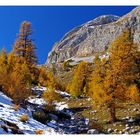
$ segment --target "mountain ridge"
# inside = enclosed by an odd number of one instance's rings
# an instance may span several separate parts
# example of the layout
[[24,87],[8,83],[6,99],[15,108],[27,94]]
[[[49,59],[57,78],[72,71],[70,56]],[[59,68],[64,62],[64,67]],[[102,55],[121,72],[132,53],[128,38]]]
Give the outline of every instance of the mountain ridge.
[[109,46],[110,43],[126,28],[131,28],[134,32],[134,41],[136,41],[139,45],[140,43],[140,16],[140,7],[135,7],[132,11],[125,15],[121,17],[119,17],[115,15],[102,15],[79,26],[74,28],[64,35],[64,36],[60,41],[55,44],[50,52],[49,51],[48,58],[46,64],[56,63],[60,63],[72,57],[77,57],[90,56],[97,52],[101,53],[105,51]]

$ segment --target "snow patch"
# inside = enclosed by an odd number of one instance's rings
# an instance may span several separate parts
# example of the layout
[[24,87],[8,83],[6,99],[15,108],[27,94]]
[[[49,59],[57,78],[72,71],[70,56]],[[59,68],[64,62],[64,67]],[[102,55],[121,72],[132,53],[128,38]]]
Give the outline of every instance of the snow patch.
[[36,86],[31,88],[33,89],[31,90],[36,91],[46,91],[47,88],[42,86]]
[[8,97],[2,92],[0,90],[0,103],[2,103],[10,105],[12,104],[12,99]]
[[28,100],[28,102],[34,104],[38,105],[42,105],[46,104],[46,101],[42,98],[35,98],[29,97]]
[[55,109],[60,111],[61,110],[69,108],[68,106],[69,105],[64,102],[56,102],[54,103],[56,107],[55,108]]
[[[95,58],[95,56],[89,56],[85,57],[72,57],[66,60],[66,61],[71,60],[73,61],[69,63],[71,64],[69,65],[77,65],[79,62],[84,61],[89,63],[93,63]],[[104,58],[108,59],[109,58],[109,54],[107,51],[107,53],[99,56],[100,59],[102,60]]]
[[69,93],[58,90],[56,92],[60,94],[61,96],[66,97],[70,97],[70,94]]
[[[22,116],[24,114],[28,114],[29,117],[30,115],[31,112],[22,108],[21,108],[17,111],[16,112],[12,106],[12,99],[9,98],[1,92],[0,93],[0,118],[3,120],[5,120],[13,123],[17,125],[21,131],[23,131],[24,134],[35,134],[35,130],[39,129],[44,131],[44,134],[60,134],[58,133],[54,130],[54,128],[49,127],[35,120],[31,117],[28,118],[30,119],[25,123],[20,121],[20,116]],[[39,104],[43,102],[45,102],[41,100],[43,99],[38,99],[40,100],[31,100],[31,102],[39,103]],[[5,134],[5,130],[4,132],[2,128],[0,128],[0,134]],[[2,121],[0,121],[0,124],[2,124]]]

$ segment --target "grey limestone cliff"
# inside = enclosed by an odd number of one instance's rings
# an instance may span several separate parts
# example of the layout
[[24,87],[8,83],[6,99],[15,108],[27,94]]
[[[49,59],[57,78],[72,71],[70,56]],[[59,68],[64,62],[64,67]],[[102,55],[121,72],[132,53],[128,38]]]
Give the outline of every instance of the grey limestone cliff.
[[140,44],[140,7],[136,7],[136,8],[126,15],[122,16],[124,17],[120,17],[113,15],[104,15],[96,18],[86,23],[71,30],[71,31],[64,35],[64,37],[58,42],[54,45],[51,51],[48,55],[48,58],[46,64],[63,62],[63,61],[72,57],[77,57],[90,56],[94,54],[96,52],[103,52],[108,48],[110,43],[126,28],[130,28],[133,30],[133,34],[134,40],[136,43]]

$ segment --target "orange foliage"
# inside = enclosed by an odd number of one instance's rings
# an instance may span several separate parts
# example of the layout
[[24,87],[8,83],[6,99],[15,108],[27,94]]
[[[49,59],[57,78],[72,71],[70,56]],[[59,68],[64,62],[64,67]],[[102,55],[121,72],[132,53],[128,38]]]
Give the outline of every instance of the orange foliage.
[[76,97],[80,95],[84,94],[84,93],[86,90],[86,83],[88,72],[88,63],[86,62],[80,62],[77,67],[74,74],[73,78],[70,84],[69,86],[68,84],[68,89],[74,98],[75,97]]
[[137,80],[139,73],[138,66],[136,62],[138,58],[138,49],[137,45],[133,42],[133,40],[131,36],[131,31],[129,30],[124,30],[121,35],[117,37],[111,45],[110,48],[110,55],[109,60],[105,62],[107,63],[102,64],[101,60],[95,60],[99,63],[97,63],[94,71],[92,75],[92,79],[90,85],[90,93],[95,102],[96,102],[101,105],[107,105],[108,108],[110,108],[111,121],[113,122],[116,120],[115,117],[115,107],[116,102],[121,101],[125,101],[127,98],[127,94],[131,92],[131,97],[133,94],[133,100],[138,95],[138,91],[135,85],[131,86],[129,85],[134,84],[135,80]]
[[31,66],[36,65],[37,61],[37,59],[35,53],[35,46],[32,39],[31,38],[32,33],[31,24],[30,22],[25,21],[23,22],[22,22],[19,35],[18,36],[14,45],[14,53],[17,59],[16,61],[21,62],[19,63],[23,63],[24,61],[29,65],[27,66],[33,67]]
[[60,99],[60,95],[57,93],[56,93],[54,89],[50,89],[50,88],[46,90],[43,94],[43,98],[47,101],[49,105],[53,105],[51,104],[55,101],[58,101]]

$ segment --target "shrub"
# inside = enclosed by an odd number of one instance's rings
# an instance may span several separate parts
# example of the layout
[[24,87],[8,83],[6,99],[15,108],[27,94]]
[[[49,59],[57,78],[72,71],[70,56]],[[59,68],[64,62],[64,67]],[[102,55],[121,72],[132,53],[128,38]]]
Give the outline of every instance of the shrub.
[[63,70],[68,71],[73,67],[70,65],[70,62],[73,62],[73,60],[67,60],[68,61],[64,61],[62,64],[62,66]]
[[26,84],[22,83],[22,79],[19,78],[21,77],[16,76],[18,77],[14,77],[13,75],[10,76],[11,78],[8,83],[9,83],[9,84],[5,86],[5,88],[10,97],[12,98],[14,102],[19,103],[23,102],[23,100],[27,98],[31,93],[31,91]]
[[136,85],[137,84],[133,84],[131,85],[130,85],[126,93],[128,95],[125,95],[129,98],[127,99],[130,99],[134,102],[139,102],[140,100],[140,95],[139,90]]
[[20,109],[20,105],[18,104],[13,104],[12,106],[15,111],[18,111]]
[[86,93],[83,92],[85,92],[84,90],[87,82],[88,68],[88,63],[86,62],[80,62],[77,66],[77,67],[74,74],[73,78],[68,88],[68,89],[72,95],[73,97],[77,97]]
[[26,122],[30,119],[29,118],[27,114],[23,114],[25,115],[20,116],[20,121],[25,122]]
[[40,111],[36,111],[32,113],[33,118],[38,121],[44,124],[45,124],[48,119],[48,117],[44,112],[43,110],[38,110]]
[[39,135],[44,134],[44,131],[40,129],[36,129],[38,130],[35,130],[35,134]]
[[39,70],[39,75],[38,80],[40,85],[41,84],[43,86],[45,86],[49,88],[55,88],[55,90],[58,86],[57,83],[56,78],[53,73],[44,67],[40,67]]
[[103,132],[104,130],[102,125],[96,122],[90,122],[89,126],[90,128],[91,129],[95,129],[99,131],[99,132]]
[[57,100],[57,101],[60,99],[60,95],[57,93],[56,93],[54,89],[50,89],[46,90],[43,94],[43,98],[47,101],[49,105],[52,105],[53,102]]
[[[25,67],[20,66],[23,64],[19,64],[15,63],[14,66],[15,67],[11,69],[13,70],[9,70],[7,65],[0,65],[0,86],[2,87],[1,90],[6,94],[13,99],[14,102],[19,103],[23,102],[23,100],[29,96],[31,92],[31,90],[29,88],[30,82],[29,77],[30,73],[29,75],[28,71],[24,70]],[[22,65],[25,66],[25,65],[26,64]]]
[[51,112],[55,111],[55,106],[53,105],[48,104],[46,105],[45,106],[45,111],[47,112]]

